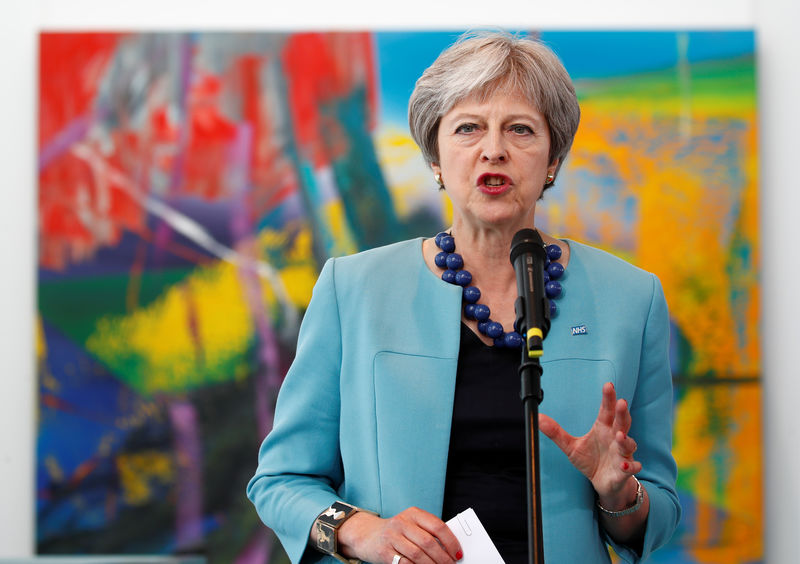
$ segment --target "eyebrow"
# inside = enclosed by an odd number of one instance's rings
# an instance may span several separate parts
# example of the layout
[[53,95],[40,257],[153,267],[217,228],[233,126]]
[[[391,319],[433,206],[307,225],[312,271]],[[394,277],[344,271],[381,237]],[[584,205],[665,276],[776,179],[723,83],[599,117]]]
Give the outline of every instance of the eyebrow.
[[[541,123],[546,120],[538,118],[532,114],[520,113],[505,116],[504,121],[527,120],[537,123]],[[465,112],[454,115],[450,119],[453,121],[458,121],[466,119],[480,121],[484,119],[481,115]]]

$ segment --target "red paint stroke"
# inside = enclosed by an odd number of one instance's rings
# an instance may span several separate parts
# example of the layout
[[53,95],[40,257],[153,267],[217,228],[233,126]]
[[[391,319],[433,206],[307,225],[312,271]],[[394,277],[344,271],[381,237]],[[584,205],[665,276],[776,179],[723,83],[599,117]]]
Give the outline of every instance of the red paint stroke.
[[264,55],[247,54],[237,58],[232,67],[231,74],[228,78],[232,90],[241,96],[242,116],[249,126],[252,133],[252,143],[250,144],[248,162],[250,182],[247,205],[250,217],[262,217],[278,206],[288,197],[297,191],[298,183],[293,163],[286,153],[283,139],[284,133],[278,129],[280,123],[270,114],[269,103],[278,101],[285,93],[273,83],[268,83],[263,80],[263,70],[273,61],[269,54]]
[[40,54],[39,81],[40,99],[39,140],[40,148],[74,120],[90,112],[103,74],[111,60],[115,49],[120,40],[126,34],[112,33],[40,33]]
[[66,402],[57,396],[46,392],[40,392],[40,400],[43,406],[68,413],[83,413],[77,409],[70,403]]
[[185,168],[184,185],[181,192],[213,200],[229,196],[225,187],[225,177],[229,149],[236,136],[236,124],[220,111],[220,102],[221,82],[218,77],[206,74],[195,81],[190,92],[189,103],[190,129],[188,150],[185,156]]
[[[96,454],[88,459],[80,463],[69,477],[63,482],[59,484],[60,488],[64,488],[75,491],[83,481],[87,478],[100,466],[101,460]],[[41,501],[50,501],[53,499],[52,490],[52,486],[48,486],[37,491],[37,499]]]
[[39,174],[39,196],[40,264],[44,268],[63,269],[68,263],[89,258],[100,245],[115,245],[120,239],[124,229],[137,230],[144,226],[145,214],[141,206],[119,182],[119,177],[115,177],[110,167],[94,168],[82,159],[71,153],[66,153],[56,159]]
[[315,168],[324,167],[347,150],[346,138],[335,116],[320,112],[321,107],[347,95],[359,86],[366,87],[371,107],[371,115],[374,115],[375,87],[374,58],[369,34],[317,33],[293,34],[287,41],[283,55],[283,63],[288,82],[290,110],[295,128],[295,135],[305,157],[311,160]]
[[186,319],[187,327],[195,352],[195,360],[198,370],[201,372],[205,364],[205,360],[202,336],[200,330],[200,323],[199,314],[194,294],[194,290],[189,283],[182,283],[181,288],[186,306]]
[[100,465],[100,460],[95,456],[80,463],[70,477],[67,483],[71,487],[75,487],[90,475]]
[[[39,188],[40,266],[51,269],[64,269],[68,264],[91,259],[100,247],[117,245],[125,231],[143,232],[148,214],[131,191],[148,196],[153,178],[172,178],[168,197],[195,196],[210,200],[230,199],[233,167],[246,166],[245,183],[238,188],[247,191],[246,207],[251,217],[262,217],[297,192],[299,181],[293,159],[287,154],[280,120],[272,114],[272,107],[288,106],[301,154],[319,168],[340,158],[348,148],[348,139],[336,110],[336,103],[360,88],[367,89],[369,128],[376,120],[377,86],[372,39],[369,33],[309,33],[290,35],[280,55],[289,90],[264,79],[266,67],[274,63],[271,53],[243,53],[219,76],[196,66],[192,51],[178,70],[192,77],[186,82],[185,111],[176,113],[169,110],[170,102],[153,93],[136,112],[145,119],[133,121],[120,106],[105,108],[115,119],[100,115],[96,103],[98,90],[119,50],[121,38],[135,42],[147,39],[119,34],[77,33],[43,33],[40,38],[40,184]],[[242,121],[249,127],[253,137],[245,159],[231,159]],[[86,136],[97,122],[106,128],[102,139]],[[240,109],[234,117],[225,113],[238,92]],[[171,236],[166,230],[154,244],[169,245]]]
[[142,278],[144,271],[146,262],[148,246],[142,239],[137,244],[133,262],[129,272],[129,279],[126,291],[126,310],[132,312],[138,309],[142,282]]
[[262,112],[261,105],[261,87],[260,74],[262,65],[266,62],[263,57],[252,55],[244,55],[236,62],[241,74],[241,82],[243,117],[251,126],[254,133],[254,140],[250,148],[251,162],[255,161],[256,151],[256,145],[270,136],[271,123],[267,112]]

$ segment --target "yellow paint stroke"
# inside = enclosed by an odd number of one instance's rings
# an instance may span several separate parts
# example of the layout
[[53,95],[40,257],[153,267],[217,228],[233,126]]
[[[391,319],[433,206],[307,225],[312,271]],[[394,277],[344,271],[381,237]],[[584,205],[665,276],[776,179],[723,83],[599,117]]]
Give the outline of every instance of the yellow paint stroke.
[[685,474],[696,505],[695,525],[683,542],[690,550],[696,563],[740,563],[757,561],[763,556],[763,512],[761,426],[758,407],[761,401],[760,387],[756,385],[734,387],[690,388],[676,408],[675,441],[673,452],[679,468]]
[[[299,310],[305,310],[310,301],[313,288],[318,276],[317,264],[313,256],[311,230],[306,226],[298,227],[290,241],[289,229],[279,231],[265,228],[258,236],[258,253],[262,256],[269,256],[269,253],[277,253],[284,257],[284,265],[279,269],[278,273],[291,304]],[[264,293],[270,304],[275,305],[276,297],[269,286],[264,286]],[[295,231],[293,225],[291,231]]]
[[323,205],[322,212],[322,216],[328,230],[327,235],[330,239],[330,243],[329,252],[331,256],[340,256],[352,254],[359,250],[355,241],[346,216],[343,202],[339,199],[334,199]]
[[59,380],[52,375],[47,363],[47,356],[48,350],[44,330],[43,322],[41,314],[38,314],[36,319],[35,336],[35,350],[39,380],[42,391],[46,391],[53,394],[56,394],[61,391],[62,386]]
[[399,218],[407,218],[421,208],[435,208],[438,212],[443,204],[438,195],[438,186],[434,180],[432,171],[426,164],[417,146],[406,130],[389,124],[380,130],[376,139],[376,149],[381,167],[391,188],[390,192],[395,210]]
[[[200,268],[181,283],[171,287],[156,301],[125,316],[100,318],[96,331],[87,341],[87,349],[128,377],[129,383],[146,393],[187,389],[206,383],[208,379],[225,379],[225,374],[217,374],[204,368],[219,366],[242,352],[248,344],[252,330],[251,321],[245,305],[235,267],[227,263],[218,263],[212,266]],[[135,363],[134,371],[124,366],[125,361]]]
[[[661,124],[646,108],[629,107],[614,114],[599,109],[591,102],[583,102],[582,126],[569,161],[572,169],[590,171],[599,175],[615,174],[622,188],[622,196],[634,197],[638,206],[637,229],[633,237],[637,245],[632,258],[636,264],[657,274],[663,284],[673,318],[688,341],[695,356],[691,373],[750,374],[758,373],[760,357],[756,332],[758,325],[757,165],[754,126],[744,133],[730,132],[731,138],[714,143],[704,142],[688,153],[680,137],[662,143],[655,154],[649,150],[650,140],[657,139]],[[749,282],[749,305],[744,322],[747,337],[742,340],[737,332],[731,300],[731,279],[728,269],[730,241],[719,232],[735,209],[739,215],[738,229],[751,248],[754,265]],[[601,225],[598,246],[613,249],[625,234],[611,215],[596,222],[600,194],[593,194],[583,201],[571,191],[566,197],[565,209],[558,212],[570,237],[589,239],[588,218]],[[729,149],[732,144],[747,157],[740,163],[745,184],[740,199],[735,200],[713,175],[715,169],[707,163]],[[694,116],[692,128],[699,138],[712,116]],[[744,110],[738,118],[755,126],[755,113]]]
[[175,474],[173,461],[171,456],[157,451],[147,451],[135,453],[121,454],[116,458],[116,464],[119,475],[122,494],[126,503],[133,506],[144,505],[153,498],[152,484],[157,483],[161,485],[168,485],[172,483]]
[[47,355],[47,345],[44,333],[43,323],[41,315],[40,313],[36,318],[35,337],[35,350],[37,361],[41,363],[44,361]]
[[45,467],[51,481],[56,484],[64,482],[65,476],[64,472],[57,458],[53,455],[47,455],[44,461]]
[[[253,339],[254,324],[239,268],[228,263],[221,262],[198,268],[180,283],[166,289],[160,297],[148,305],[121,316],[106,316],[97,322],[95,331],[86,342],[87,349],[110,367],[126,382],[144,394],[181,391],[204,385],[246,377],[249,360],[247,353]],[[310,248],[310,235],[305,230],[290,244],[289,255],[294,258],[279,274],[294,305],[306,308],[316,276]],[[258,279],[259,286],[268,316],[278,310],[274,293],[266,281]],[[269,245],[281,242],[268,232],[258,239],[256,252],[264,253]]]

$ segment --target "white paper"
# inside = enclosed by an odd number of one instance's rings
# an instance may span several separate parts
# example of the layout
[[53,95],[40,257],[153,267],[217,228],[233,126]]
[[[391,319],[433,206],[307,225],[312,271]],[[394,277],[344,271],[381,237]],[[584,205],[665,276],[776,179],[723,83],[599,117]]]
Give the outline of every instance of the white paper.
[[462,564],[505,564],[491,539],[472,508],[468,508],[454,517],[446,523],[460,542],[463,554],[463,558],[458,562]]

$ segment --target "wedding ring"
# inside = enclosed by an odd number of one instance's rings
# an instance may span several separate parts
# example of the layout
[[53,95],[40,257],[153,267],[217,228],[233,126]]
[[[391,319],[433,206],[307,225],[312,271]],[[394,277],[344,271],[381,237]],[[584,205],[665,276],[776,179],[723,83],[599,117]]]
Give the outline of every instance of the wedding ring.
[[392,564],[399,564],[400,561],[402,557],[398,554],[395,554],[392,561]]

